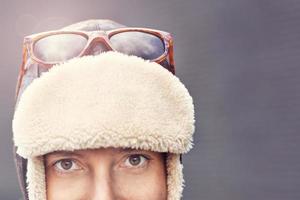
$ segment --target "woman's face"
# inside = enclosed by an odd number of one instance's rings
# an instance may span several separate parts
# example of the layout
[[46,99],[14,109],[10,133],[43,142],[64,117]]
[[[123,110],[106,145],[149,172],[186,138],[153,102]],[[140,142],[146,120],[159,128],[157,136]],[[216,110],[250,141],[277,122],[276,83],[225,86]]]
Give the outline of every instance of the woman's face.
[[81,150],[70,152],[65,151],[50,153],[45,156],[47,195],[47,200],[136,200],[167,200],[166,171],[164,159],[164,154],[150,151],[118,148],[103,148],[94,150]]

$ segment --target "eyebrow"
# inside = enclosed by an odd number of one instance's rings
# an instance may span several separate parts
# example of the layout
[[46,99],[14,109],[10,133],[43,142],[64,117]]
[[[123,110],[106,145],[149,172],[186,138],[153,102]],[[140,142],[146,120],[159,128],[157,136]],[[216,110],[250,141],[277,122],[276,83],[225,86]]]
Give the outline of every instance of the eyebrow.
[[146,150],[139,149],[125,148],[119,148],[118,150],[117,148],[117,153],[128,153],[135,152],[144,151]]
[[69,151],[57,151],[49,153],[48,152],[48,156],[66,156],[64,157],[72,156],[83,157],[83,155],[81,153]]
[[[84,156],[82,153],[73,151],[57,151],[49,153],[46,155],[51,156],[61,156],[65,157],[74,156],[81,158],[85,157]],[[128,153],[137,152],[146,151],[141,149],[125,148],[117,148],[116,151],[116,153]]]

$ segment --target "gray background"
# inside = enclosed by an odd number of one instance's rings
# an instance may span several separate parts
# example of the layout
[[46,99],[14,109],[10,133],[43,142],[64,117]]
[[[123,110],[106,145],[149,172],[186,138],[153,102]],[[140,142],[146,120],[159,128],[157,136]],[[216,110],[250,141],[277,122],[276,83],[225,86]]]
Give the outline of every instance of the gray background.
[[20,198],[12,155],[12,143],[11,122],[13,114],[15,85],[18,71],[21,61],[21,51],[22,39],[26,34],[55,29],[86,19],[101,18],[111,19],[129,26],[147,27],[165,30],[173,33],[175,44],[175,59],[177,70],[177,75],[185,84],[194,98],[197,124],[193,150],[184,157],[186,185],[184,192],[184,200],[215,200],[219,199],[232,200],[300,200],[300,79],[300,0],[171,0],[167,1],[157,0],[132,0],[114,1],[110,0],[52,1],[15,0],[13,1],[1,1],[0,8],[1,42],[0,95],[0,200],[14,200]]

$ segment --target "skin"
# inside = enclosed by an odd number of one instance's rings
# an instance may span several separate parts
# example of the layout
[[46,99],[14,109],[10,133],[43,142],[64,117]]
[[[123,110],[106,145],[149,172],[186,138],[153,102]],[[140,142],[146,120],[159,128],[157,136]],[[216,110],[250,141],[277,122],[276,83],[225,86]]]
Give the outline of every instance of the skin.
[[166,200],[167,196],[165,154],[150,151],[118,148],[101,148],[92,150],[79,150],[71,152],[62,151],[50,153],[45,156],[47,200],[137,200]]

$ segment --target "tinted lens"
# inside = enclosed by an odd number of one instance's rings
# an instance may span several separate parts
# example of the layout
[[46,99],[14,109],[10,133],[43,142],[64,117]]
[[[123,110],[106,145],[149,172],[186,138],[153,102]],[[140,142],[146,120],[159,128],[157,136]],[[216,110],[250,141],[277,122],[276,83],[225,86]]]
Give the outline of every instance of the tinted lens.
[[56,34],[58,35],[53,35],[45,37],[39,40],[34,44],[33,51],[35,56],[39,59],[46,62],[59,62],[68,60],[79,55],[84,48],[87,43],[87,38],[81,35],[75,34]]
[[157,58],[163,54],[165,50],[164,42],[157,36],[147,33],[135,31],[128,31],[126,32],[122,32],[114,35],[110,37],[110,40],[112,45],[115,50],[129,55],[135,55],[141,57],[145,59],[150,60]]

